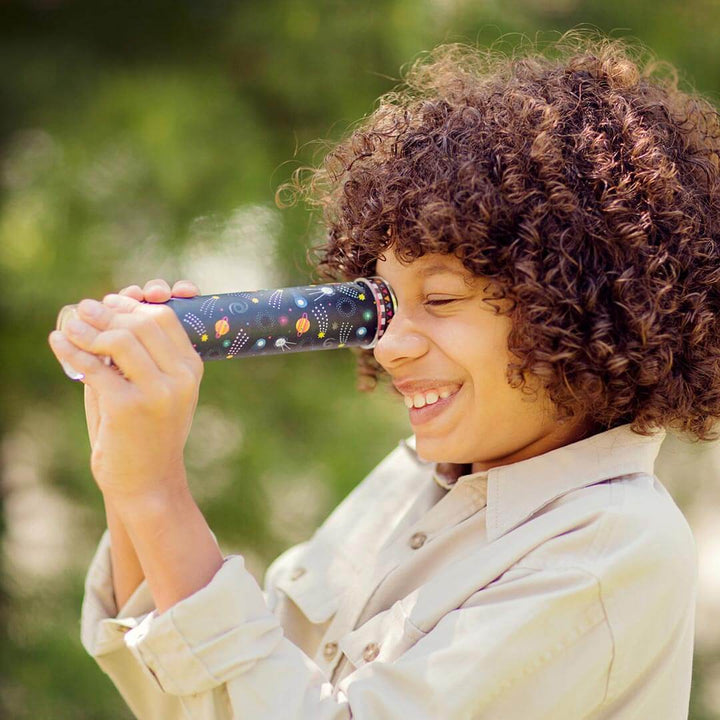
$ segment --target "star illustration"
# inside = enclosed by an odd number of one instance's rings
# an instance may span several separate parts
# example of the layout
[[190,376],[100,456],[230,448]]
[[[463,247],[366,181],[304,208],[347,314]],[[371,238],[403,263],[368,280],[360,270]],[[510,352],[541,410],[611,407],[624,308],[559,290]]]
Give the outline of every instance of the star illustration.
[[201,337],[201,341],[204,342],[206,342],[208,340],[208,336],[207,334],[203,334]]
[[323,338],[325,337],[325,333],[321,331],[321,332],[318,333],[317,337],[319,338]]

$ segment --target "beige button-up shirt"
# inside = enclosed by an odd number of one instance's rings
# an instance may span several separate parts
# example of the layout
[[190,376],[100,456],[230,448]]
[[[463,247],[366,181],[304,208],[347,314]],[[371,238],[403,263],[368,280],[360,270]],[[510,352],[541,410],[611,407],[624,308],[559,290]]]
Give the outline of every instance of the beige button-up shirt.
[[82,616],[82,641],[140,719],[342,720],[590,719],[678,720],[688,718],[698,555],[687,521],[652,470],[665,432],[652,437],[636,436],[624,425],[529,459],[453,479],[448,471],[464,468],[424,462],[414,450],[414,438],[402,441],[337,507],[310,540],[286,551],[267,570],[264,592],[245,568],[242,556],[230,556],[207,586],[158,616],[145,581],[119,612],[114,604],[107,533],[88,572]]

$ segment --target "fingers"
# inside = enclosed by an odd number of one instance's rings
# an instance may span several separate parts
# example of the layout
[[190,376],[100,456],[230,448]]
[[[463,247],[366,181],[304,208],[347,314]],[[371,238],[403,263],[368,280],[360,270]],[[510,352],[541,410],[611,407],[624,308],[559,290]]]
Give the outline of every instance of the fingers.
[[100,391],[119,391],[127,381],[113,369],[107,365],[96,355],[83,351],[77,347],[61,331],[53,331],[48,338],[52,350],[59,362],[64,366],[70,366],[77,374],[75,378]]
[[[182,366],[197,371],[196,363],[188,362],[190,343],[172,310],[166,307],[140,303],[129,297],[117,295],[106,296],[106,302],[115,303],[117,311],[103,303],[92,300],[83,300],[78,306],[78,320],[67,322],[66,329],[69,339],[81,349],[96,354],[109,355],[125,375],[143,385],[138,373],[151,375],[158,370],[168,375],[177,375]],[[176,346],[171,335],[178,332],[182,334],[185,345]]]
[[178,280],[173,286],[172,293],[173,297],[193,297],[200,294],[199,288],[192,282],[185,280]]
[[144,293],[142,289],[137,285],[131,285],[119,291],[120,295],[128,296],[138,301],[144,301]]
[[[93,378],[101,377],[122,377],[104,361],[111,357],[126,378],[142,382],[141,375],[158,371],[171,375],[181,370],[190,370],[197,379],[202,376],[204,367],[174,311],[163,305],[170,297],[194,297],[200,292],[196,285],[186,280],[177,281],[171,290],[167,282],[161,279],[150,280],[143,289],[138,285],[127,286],[117,293],[105,296],[102,303],[92,300],[84,300],[77,306],[78,323],[74,323],[74,334],[67,329],[52,348],[65,348],[64,342],[68,342],[76,349],[91,355],[106,355],[97,359],[106,372],[99,376],[96,364],[86,359],[82,367],[75,367],[64,352],[62,361],[70,377],[92,374]],[[130,336],[134,336],[144,351],[125,349],[131,342]],[[77,362],[81,364],[83,356],[79,355]],[[110,330],[124,332],[108,334]]]
[[167,282],[162,279],[155,279],[147,282],[143,289],[138,285],[132,285],[122,289],[118,294],[131,297],[139,301],[144,301],[152,303],[161,303],[165,302],[172,297],[193,297],[200,294],[198,287],[193,283],[187,280],[180,280],[175,282],[171,290]]
[[163,303],[170,299],[172,292],[170,287],[166,281],[162,279],[154,279],[146,283],[143,290],[145,301],[152,303]]
[[[92,384],[92,374],[101,378],[100,372],[87,357],[109,356],[127,380],[133,382],[140,388],[145,388],[159,381],[159,366],[135,333],[124,327],[109,328],[101,331],[80,319],[71,319],[66,325],[62,336],[73,346],[71,355],[67,350],[67,362],[75,369],[85,374],[86,380]],[[117,317],[131,317],[127,314],[117,314]],[[76,356],[80,361],[80,366],[75,360]]]
[[[103,304],[121,313],[144,313],[148,316],[152,317],[159,327],[167,334],[174,348],[174,355],[182,358],[197,373],[202,373],[202,361],[189,339],[178,317],[172,309],[163,305],[144,303],[140,303],[130,297],[110,294],[103,297]],[[92,318],[83,318],[92,323]],[[104,329],[104,325],[98,325],[99,329]],[[83,306],[85,301],[79,304]],[[82,312],[79,305],[78,310]]]

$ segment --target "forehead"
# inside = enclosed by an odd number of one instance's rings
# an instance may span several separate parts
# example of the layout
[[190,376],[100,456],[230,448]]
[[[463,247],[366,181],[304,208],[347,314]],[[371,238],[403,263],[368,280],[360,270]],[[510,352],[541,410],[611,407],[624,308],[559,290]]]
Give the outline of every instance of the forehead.
[[434,253],[424,255],[410,262],[400,262],[393,250],[389,251],[376,261],[376,269],[378,273],[387,272],[403,276],[409,276],[423,278],[441,274],[457,275],[469,280],[474,277],[456,256],[450,254]]

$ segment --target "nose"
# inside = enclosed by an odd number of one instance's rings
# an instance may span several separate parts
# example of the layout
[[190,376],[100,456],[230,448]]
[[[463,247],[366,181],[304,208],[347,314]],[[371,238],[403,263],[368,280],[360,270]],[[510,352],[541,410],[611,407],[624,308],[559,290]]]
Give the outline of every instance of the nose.
[[429,341],[425,334],[420,330],[410,317],[404,314],[399,305],[395,314],[373,349],[374,357],[381,366],[389,371],[401,365],[405,362],[421,357],[428,351]]

